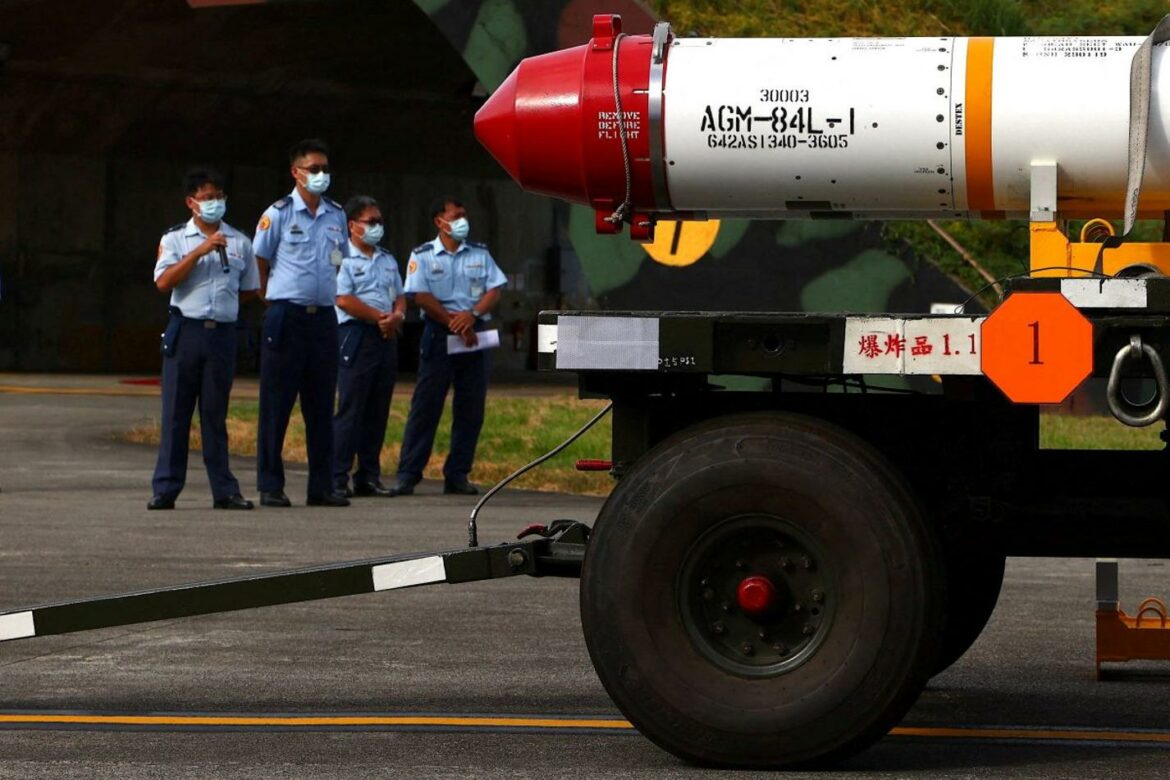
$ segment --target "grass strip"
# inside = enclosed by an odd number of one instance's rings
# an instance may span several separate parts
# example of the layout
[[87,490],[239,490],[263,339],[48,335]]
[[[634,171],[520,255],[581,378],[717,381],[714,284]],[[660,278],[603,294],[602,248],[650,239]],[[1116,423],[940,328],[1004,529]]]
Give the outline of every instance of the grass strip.
[[[505,397],[489,395],[471,480],[488,486],[561,443],[604,407],[604,401],[578,399],[567,394],[535,397]],[[578,458],[609,458],[611,429],[608,416],[562,453],[512,483],[517,488],[588,495],[608,495],[613,481],[606,472],[577,472],[574,465]],[[231,455],[256,456],[258,401],[239,401],[230,403],[227,424]],[[381,460],[384,482],[391,483],[396,470],[410,398],[393,400]],[[432,457],[425,472],[426,478],[442,479],[441,467],[450,447],[451,410],[448,401],[437,432]],[[304,429],[298,406],[293,412],[283,451],[284,461],[294,463],[308,462]],[[125,441],[158,446],[160,434],[158,420],[149,420],[122,434]],[[191,450],[202,448],[197,416],[191,431]]]
[[[567,394],[535,397],[488,397],[472,480],[488,486],[552,448],[570,436],[605,404],[601,401],[579,399]],[[1152,450],[1162,448],[1159,426],[1137,429],[1127,427],[1106,416],[1079,416],[1051,413],[1041,413],[1041,447],[1047,449],[1085,449]],[[573,465],[578,458],[610,458],[611,422],[607,417],[561,454],[519,479],[513,486],[525,489],[587,495],[607,495],[613,482],[606,472],[577,472]],[[228,417],[229,448],[232,455],[255,456],[257,436],[258,403],[254,401],[232,402]],[[382,456],[382,469],[387,481],[393,480],[410,400],[405,398],[393,401]],[[441,467],[450,445],[450,407],[449,403],[438,428],[433,455],[424,475],[429,478],[442,479]],[[298,409],[294,411],[283,451],[286,462],[307,463],[304,429]],[[157,446],[159,439],[158,421],[153,420],[131,428],[123,437],[126,441]],[[192,427],[191,449],[200,449],[201,443],[197,421]]]

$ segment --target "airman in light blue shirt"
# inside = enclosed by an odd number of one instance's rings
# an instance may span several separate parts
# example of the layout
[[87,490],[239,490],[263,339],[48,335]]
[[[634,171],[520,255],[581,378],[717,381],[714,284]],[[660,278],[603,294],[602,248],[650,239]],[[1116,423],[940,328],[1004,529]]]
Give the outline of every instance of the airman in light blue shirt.
[[344,255],[347,238],[347,221],[341,206],[329,198],[320,196],[315,214],[310,211],[298,188],[266,209],[259,222],[253,243],[255,254],[267,273],[265,296],[268,301],[283,300],[302,306],[332,306],[336,296],[336,274]]
[[[347,243],[347,253],[337,277],[337,296],[355,296],[365,305],[384,313],[393,311],[395,303],[404,292],[401,276],[396,259],[391,254],[380,247],[374,247],[372,258],[365,255],[350,239]],[[339,325],[356,318],[339,306],[337,310]]]
[[178,264],[188,255],[203,249],[190,272],[171,289],[170,304],[188,318],[233,323],[238,319],[240,293],[259,290],[260,281],[250,239],[221,220],[217,230],[227,242],[223,247],[224,255],[220,255],[217,247],[206,245],[210,233],[205,234],[193,218],[172,228],[163,235],[154,272],[156,284],[168,269]]
[[405,289],[407,294],[428,293],[434,296],[443,307],[452,312],[471,312],[479,319],[486,321],[491,319],[490,311],[477,314],[475,307],[488,291],[504,286],[507,280],[484,244],[463,239],[453,251],[446,247],[439,236],[431,241],[416,247],[410,256]]
[[254,505],[240,494],[239,483],[230,470],[226,418],[237,358],[237,323],[240,301],[255,297],[261,282],[249,239],[222,221],[228,205],[221,175],[208,169],[190,170],[184,180],[185,204],[192,218],[165,232],[160,243],[153,275],[158,292],[170,295],[170,316],[162,338],[162,354],[160,442],[152,484],[154,494],[147,506],[151,510],[171,510],[186,481],[191,425],[195,409],[199,406],[203,457],[212,491],[215,509],[250,510]]
[[378,201],[366,195],[353,195],[345,205],[349,229],[348,256],[343,262],[338,279],[337,311],[340,320],[338,340],[339,366],[337,386],[338,402],[334,422],[334,489],[338,494],[387,497],[392,491],[381,483],[381,452],[384,443],[390,406],[397,375],[398,339],[403,324],[407,304],[397,263],[393,256],[378,245],[384,236],[384,220]]
[[[445,493],[471,495],[479,490],[468,481],[483,420],[490,361],[487,352],[481,349],[477,332],[482,330],[507,281],[485,245],[468,240],[470,226],[464,205],[452,196],[438,198],[429,209],[439,236],[413,250],[408,263],[405,291],[424,312],[424,329],[420,342],[419,365],[413,397],[408,415],[393,495],[411,495],[429,460],[448,389],[454,388],[450,450],[443,468]],[[471,352],[448,354],[448,339],[457,336]]]
[[303,139],[289,150],[290,175],[296,184],[293,191],[267,209],[258,223],[253,244],[261,279],[261,291],[269,304],[262,325],[260,400],[257,452],[257,480],[261,506],[275,508],[292,506],[286,493],[282,451],[290,416],[298,398],[305,423],[309,474],[306,503],[311,506],[348,507],[348,498],[335,495],[332,486],[333,427],[332,420],[338,369],[338,329],[336,308],[337,270],[341,265],[348,235],[346,214],[336,202],[324,196],[332,181],[328,147],[321,139]]

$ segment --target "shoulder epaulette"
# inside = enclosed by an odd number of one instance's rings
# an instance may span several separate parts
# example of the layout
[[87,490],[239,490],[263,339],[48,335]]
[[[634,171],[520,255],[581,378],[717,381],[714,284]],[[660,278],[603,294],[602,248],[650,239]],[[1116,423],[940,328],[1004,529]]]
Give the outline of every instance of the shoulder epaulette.
[[183,229],[187,224],[187,222],[182,222],[167,228],[164,232],[164,235]]
[[338,202],[327,197],[322,196],[322,199],[327,203],[333,207],[339,210],[343,210],[343,208]]
[[488,249],[485,243],[478,242],[474,241],[468,240],[466,242],[468,246],[481,249]]
[[420,254],[428,252],[433,250],[433,243],[429,241],[415,247],[411,252],[415,254]]
[[285,196],[272,204],[272,208],[281,209],[285,208],[293,202],[290,196]]

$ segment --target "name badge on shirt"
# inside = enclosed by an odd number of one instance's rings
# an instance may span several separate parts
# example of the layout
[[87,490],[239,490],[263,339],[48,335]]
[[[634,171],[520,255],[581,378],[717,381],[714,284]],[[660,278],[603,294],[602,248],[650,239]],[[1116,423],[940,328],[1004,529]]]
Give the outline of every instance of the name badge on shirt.
[[476,279],[471,281],[470,286],[470,295],[474,298],[478,298],[482,296],[486,285],[482,279]]
[[330,254],[330,261],[333,266],[338,267],[342,265],[343,256],[341,250],[335,247]]

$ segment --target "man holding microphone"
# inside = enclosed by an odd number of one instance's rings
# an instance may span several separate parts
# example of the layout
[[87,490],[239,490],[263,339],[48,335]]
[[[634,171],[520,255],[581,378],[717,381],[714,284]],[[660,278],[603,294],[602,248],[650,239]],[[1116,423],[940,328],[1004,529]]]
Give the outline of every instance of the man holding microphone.
[[158,291],[170,294],[170,319],[163,335],[162,412],[160,449],[153,478],[153,496],[147,507],[152,510],[174,509],[175,500],[185,485],[191,420],[197,402],[200,412],[203,458],[212,488],[215,509],[250,510],[254,504],[241,496],[238,482],[229,469],[226,421],[228,402],[235,371],[237,343],[236,326],[240,303],[256,296],[260,283],[250,240],[222,220],[227,205],[221,176],[208,170],[193,170],[185,179],[186,204],[192,218],[169,229],[160,242],[154,277]]

